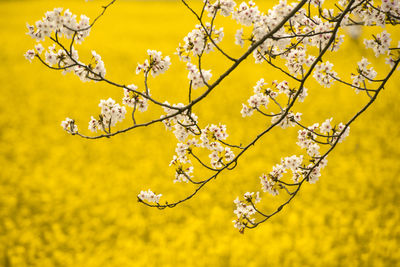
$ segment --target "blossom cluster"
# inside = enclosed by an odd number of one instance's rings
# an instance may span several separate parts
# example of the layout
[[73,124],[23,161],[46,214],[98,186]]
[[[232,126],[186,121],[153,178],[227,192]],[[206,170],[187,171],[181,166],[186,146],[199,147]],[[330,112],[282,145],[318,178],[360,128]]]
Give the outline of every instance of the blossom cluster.
[[[123,121],[127,112],[125,106],[122,106],[117,103],[111,98],[105,100],[101,100],[98,106],[102,109],[99,115],[98,114],[98,119],[92,116],[91,117],[88,128],[90,131],[95,132],[98,130],[104,131],[106,133],[111,133],[111,127],[115,126],[117,122]],[[126,86],[122,100],[122,104],[133,108],[138,110],[142,112],[146,111],[148,107],[148,101],[143,95],[145,94],[139,94],[137,90],[138,88],[136,85],[133,84]],[[68,133],[76,133],[78,128],[77,127],[72,119],[68,118],[60,124]],[[73,130],[71,130],[70,125],[73,125]]]
[[235,20],[240,24],[246,26],[250,26],[258,20],[260,19],[260,12],[258,8],[254,2],[252,1],[247,2],[249,3],[242,2],[239,6],[233,13],[232,15]]
[[231,162],[234,158],[235,156],[232,150],[228,147],[223,148],[222,146],[217,146],[211,153],[209,156],[211,160],[211,166],[216,169],[225,166],[225,164]]
[[325,87],[329,87],[333,84],[335,80],[333,77],[337,78],[337,74],[333,69],[333,65],[331,62],[327,61],[324,63],[318,64],[315,68],[313,77],[315,78],[317,82],[318,82]]
[[[212,124],[207,126],[203,129],[200,129],[200,132],[196,134],[192,131],[189,131],[192,135],[200,135],[199,139],[195,138],[189,139],[187,140],[188,135],[185,135],[185,138],[180,139],[175,150],[176,154],[169,164],[175,168],[175,177],[174,182],[188,182],[193,177],[192,175],[194,168],[189,157],[192,155],[198,160],[200,159],[194,156],[194,148],[204,148],[210,151],[209,155],[211,168],[214,169],[218,169],[223,167],[230,163],[236,157],[230,147],[221,145],[223,144],[220,143],[228,137],[225,125],[216,125]],[[181,128],[185,126],[181,123],[175,124],[175,128],[179,124]],[[186,127],[191,127],[198,122],[193,122],[192,125],[186,125]],[[182,136],[178,134],[177,138],[181,138]],[[174,132],[177,132],[176,128]]]
[[[196,25],[194,30],[191,31],[188,35],[184,37],[184,45],[179,44],[179,46],[176,53],[182,61],[191,61],[191,55],[195,57],[213,51],[215,45],[221,42],[224,36],[223,27],[217,30],[214,26],[207,22],[204,27],[204,29],[202,25]],[[208,41],[209,37],[214,41],[212,42]]]
[[[274,178],[270,179],[267,175],[263,174],[260,177],[262,188],[262,189],[264,192],[268,192],[272,195],[274,195],[274,196],[279,194],[279,186],[280,184],[275,181]],[[273,167],[273,171],[274,175],[278,175],[278,174],[282,176],[284,169],[279,165]]]
[[184,182],[188,183],[193,177],[192,172],[193,174],[194,167],[188,164],[185,164],[180,161],[174,155],[174,159],[171,161],[170,166],[174,166],[175,168],[175,177],[173,181],[175,183],[180,182]]
[[301,177],[307,173],[306,169],[302,166],[303,160],[303,156],[298,156],[294,155],[290,157],[286,157],[281,159],[281,163],[274,166],[272,170],[269,174],[262,174],[260,177],[261,186],[263,191],[269,193],[274,196],[279,195],[279,189],[285,188],[280,182],[280,180],[287,171],[288,170],[292,170],[292,179],[294,183],[298,183]]
[[[307,48],[313,46],[319,48],[323,47],[327,45],[332,35],[332,30],[335,24],[328,21],[324,21],[320,16],[309,17],[306,10],[300,9],[297,13],[290,18],[290,27],[282,27],[274,33],[274,38],[268,38],[252,53],[257,63],[261,63],[266,60],[266,57],[273,56],[280,56],[288,61],[286,64],[290,72],[295,75],[302,74],[304,65],[309,66],[315,59],[312,55],[307,55]],[[254,2],[250,1],[247,3],[243,2],[233,13],[232,17],[240,24],[244,26],[254,26],[250,38],[243,38],[243,29],[238,30],[235,37],[235,43],[239,45],[243,46],[243,41],[247,39],[254,43],[262,38],[276,26],[280,23],[282,18],[288,15],[293,9],[295,4],[288,5],[285,0],[281,0],[280,3],[275,6],[265,14],[260,12]],[[333,51],[337,51],[343,42],[343,35],[335,36],[331,49]],[[325,9],[320,12],[328,14],[333,18],[333,14]],[[323,1],[315,1],[312,3],[319,7]],[[293,45],[296,41],[298,44]],[[300,41],[303,45],[299,45]]]
[[[271,87],[267,87],[267,84],[263,78],[256,82],[256,84],[253,88],[254,93],[248,100],[248,105],[242,103],[241,113],[243,117],[254,115],[253,114],[255,110],[262,112],[261,107],[267,108],[268,104],[271,100],[276,103],[278,103],[276,99],[280,95],[285,95],[288,97],[292,97],[299,92],[297,90],[289,87],[289,83],[285,80],[280,82],[274,80]],[[301,114],[292,115],[286,116],[289,117],[280,124],[284,129],[288,126],[293,126],[292,119],[300,120]],[[298,95],[298,101],[303,102],[308,94],[308,89],[303,87]],[[273,123],[280,119],[280,113],[277,114],[271,113]]]
[[141,95],[137,93],[137,91],[138,87],[136,85],[132,84],[127,86],[128,87],[124,89],[124,96],[122,100],[123,104],[133,108],[137,108],[140,112],[143,112],[147,110],[148,106],[148,100]]
[[220,168],[224,166],[235,158],[233,151],[228,147],[223,147],[220,142],[221,141],[225,140],[228,136],[226,129],[226,126],[221,124],[217,125],[212,124],[207,126],[201,131],[200,140],[202,141],[201,146],[211,151],[209,157],[211,160],[211,166],[214,168]]
[[[191,135],[193,136],[199,130],[196,128],[198,117],[193,113],[189,114],[183,114],[175,109],[164,107],[166,114],[161,116],[163,124],[164,124],[167,130],[173,130],[174,135],[179,141],[183,141],[187,139]],[[172,105],[175,108],[183,108],[185,105],[182,103]],[[163,103],[169,106],[171,105],[168,102]]]
[[283,129],[285,129],[289,127],[294,127],[296,124],[296,122],[300,122],[302,113],[297,112],[295,115],[292,111],[288,112],[286,116],[282,119],[282,117],[284,114],[281,116],[273,116],[271,120],[272,123],[274,124],[278,122],[279,120],[281,121],[277,124]]
[[99,115],[99,119],[96,119],[92,116],[88,127],[90,131],[95,132],[100,129],[106,132],[110,132],[110,127],[113,127],[118,122],[122,121],[125,117],[126,109],[123,105],[122,107],[112,99],[110,97],[109,99],[100,101],[99,106],[101,109],[101,114]]
[[391,68],[395,65],[396,59],[397,61],[400,56],[400,52],[399,54],[400,48],[400,41],[399,41],[396,48],[395,46],[393,49],[394,50],[390,52],[388,57],[385,59],[385,63],[389,65]]
[[218,11],[220,11],[222,16],[228,17],[234,10],[235,5],[236,7],[236,2],[232,0],[215,0],[212,4],[210,0],[204,0],[204,1],[206,4],[205,10],[208,12],[208,16],[210,17],[214,17]]
[[262,174],[260,177],[261,186],[263,191],[275,196],[279,194],[279,190],[285,188],[285,183],[281,180],[284,176],[285,172],[286,174],[288,170],[291,170],[292,176],[292,181],[295,183],[299,183],[302,179],[306,179],[310,183],[314,183],[318,180],[321,175],[321,171],[327,164],[326,158],[322,158],[315,163],[311,159],[308,165],[303,161],[303,155],[298,156],[294,155],[293,156],[287,157],[281,159],[281,163],[275,165],[270,173],[266,174]]
[[340,123],[333,127],[331,124],[332,118],[327,119],[320,125],[317,123],[305,128],[298,131],[298,140],[297,145],[306,150],[308,155],[315,158],[321,156],[319,151],[320,147],[317,142],[317,138],[326,139],[326,143],[331,145],[337,141],[340,143],[349,135],[350,131],[350,127],[346,127],[346,124]]
[[301,46],[299,46],[295,49],[293,49],[289,52],[282,55],[282,57],[286,60],[285,64],[291,74],[295,75],[295,76],[304,74],[304,65],[308,66],[309,68],[314,61],[315,57],[311,55],[307,57],[305,48]]
[[72,119],[67,117],[64,121],[61,122],[61,127],[66,131],[69,133],[74,133],[78,132],[78,128],[76,124],[75,126],[75,121]]
[[[56,50],[55,44],[48,47],[45,53],[44,62],[50,67],[63,70],[63,74],[67,73],[72,72],[80,78],[82,82],[92,81],[98,81],[105,77],[106,71],[104,63],[100,55],[93,51],[92,52],[93,59],[93,63],[86,65],[79,61],[78,52],[72,47],[71,52],[64,49]],[[25,54],[25,58],[31,61],[35,56],[39,57],[44,50],[43,46],[40,44],[35,45],[35,50],[28,50]]]
[[157,195],[149,189],[150,190],[145,191],[141,191],[138,195],[138,198],[142,201],[146,201],[152,203],[159,203],[160,197],[161,199],[162,194],[159,194]]
[[[353,10],[353,14],[359,17],[363,21],[364,25],[371,26],[378,26],[385,27],[386,21],[391,20],[398,19],[400,14],[400,5],[398,1],[388,0],[381,0],[381,6],[377,5],[371,5],[373,4],[365,5],[355,4],[355,9]],[[346,5],[346,1],[339,1],[342,6]],[[358,2],[360,1],[355,1]]]
[[374,40],[369,40],[365,39],[364,42],[366,48],[372,48],[374,52],[376,57],[378,57],[381,55],[386,55],[388,54],[391,40],[390,35],[388,32],[384,31],[374,36]]
[[160,74],[165,72],[169,67],[171,65],[170,58],[171,57],[167,56],[163,57],[161,52],[154,50],[147,49],[147,53],[150,59],[146,59],[144,63],[142,64],[137,63],[139,64],[138,65],[136,69],[136,74],[138,74],[142,71],[145,73],[149,73],[149,72],[155,77]]
[[360,91],[359,88],[362,87],[365,82],[365,80],[370,81],[374,79],[377,75],[377,73],[372,67],[368,69],[367,67],[370,63],[367,59],[363,57],[361,61],[357,63],[358,67],[358,69],[357,67],[358,75],[353,74],[352,77],[353,80],[352,85],[354,86],[357,93]]
[[211,79],[212,75],[210,70],[201,70],[201,73],[195,64],[187,63],[188,77],[189,81],[190,80],[192,88],[195,89],[202,87]]
[[[322,47],[326,46],[330,39],[332,35],[332,30],[335,24],[328,21],[324,21],[322,18],[315,16],[311,20],[307,18],[306,27],[306,33],[313,31],[320,34],[315,36],[307,37],[304,43],[311,46],[318,47]],[[337,51],[340,47],[344,40],[342,35],[336,36],[331,48],[331,51]],[[326,16],[333,17],[332,12],[326,10],[326,9],[322,11]]]
[[216,148],[221,144],[217,141],[224,140],[228,137],[228,135],[226,131],[226,126],[221,124],[217,125],[211,124],[212,125],[208,125],[201,131],[201,135],[200,138],[202,142],[202,145],[206,148],[212,150],[216,149]]
[[82,15],[80,16],[80,20],[81,21],[77,22],[77,16],[71,13],[67,8],[62,15],[63,8],[56,8],[52,11],[46,12],[44,18],[36,22],[35,26],[27,24],[28,31],[28,35],[37,40],[38,41],[44,41],[46,37],[50,37],[52,33],[56,33],[60,37],[64,36],[69,39],[73,38],[79,43],[83,41],[90,33],[90,25],[88,16]]
[[246,226],[246,225],[255,223],[255,218],[251,218],[256,212],[254,205],[260,202],[262,200],[261,199],[258,191],[254,196],[254,192],[245,192],[244,197],[245,201],[241,201],[238,197],[234,200],[234,204],[236,205],[236,209],[234,211],[237,217],[237,219],[233,221],[234,225],[234,227],[238,229],[242,234],[244,230]]
[[191,164],[191,162],[188,156],[192,151],[194,147],[199,147],[197,139],[193,138],[185,142],[178,143],[175,151],[176,153],[170,163],[170,166],[175,166],[175,176],[174,183],[179,182],[189,182],[189,179],[191,179],[194,168]]
[[105,67],[100,55],[98,54],[94,51],[92,51],[92,54],[94,61],[93,67],[92,65],[89,65],[89,67],[91,71],[88,73],[89,77],[96,81],[97,77],[104,77],[106,73]]
[[[105,65],[100,55],[94,51],[91,52],[93,62],[87,65],[79,61],[78,51],[72,46],[75,42],[79,44],[89,35],[91,27],[89,23],[89,17],[82,15],[79,24],[76,19],[76,15],[67,10],[62,14],[62,8],[57,8],[52,11],[46,12],[45,17],[35,23],[36,27],[28,24],[28,35],[39,42],[44,41],[46,37],[50,38],[55,43],[46,50],[41,43],[36,44],[34,49],[28,50],[25,54],[25,58],[31,62],[34,57],[38,57],[44,64],[51,68],[62,70],[64,74],[70,72],[75,74],[84,82],[92,80],[98,81],[105,77],[106,72]],[[68,50],[61,42],[60,37],[64,37],[68,39],[72,39]],[[61,48],[56,50],[56,44]],[[44,51],[44,58],[40,57]]]

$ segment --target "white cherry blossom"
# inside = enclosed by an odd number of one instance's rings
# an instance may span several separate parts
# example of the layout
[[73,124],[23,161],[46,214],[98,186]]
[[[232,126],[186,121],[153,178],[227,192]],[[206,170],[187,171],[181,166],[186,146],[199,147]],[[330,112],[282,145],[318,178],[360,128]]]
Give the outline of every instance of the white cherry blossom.
[[146,191],[142,191],[138,194],[138,198],[142,201],[146,201],[152,203],[159,203],[160,197],[161,199],[162,194],[159,194],[157,195],[149,189]]
[[67,117],[64,121],[61,122],[61,126],[66,132],[70,133],[74,133],[78,132],[78,128],[73,119]]

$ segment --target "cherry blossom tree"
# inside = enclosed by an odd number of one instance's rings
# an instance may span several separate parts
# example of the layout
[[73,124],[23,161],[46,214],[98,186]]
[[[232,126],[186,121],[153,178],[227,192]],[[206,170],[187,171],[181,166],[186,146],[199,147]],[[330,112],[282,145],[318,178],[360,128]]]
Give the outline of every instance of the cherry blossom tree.
[[[175,171],[173,182],[194,184],[194,192],[176,201],[162,201],[162,195],[149,190],[142,190],[138,195],[138,201],[146,206],[161,209],[174,207],[192,198],[223,172],[232,171],[248,151],[276,127],[287,128],[298,127],[297,145],[304,149],[302,154],[282,157],[280,162],[260,175],[260,191],[245,193],[243,197],[235,199],[234,226],[242,233],[247,228],[254,228],[278,213],[295,198],[306,182],[312,184],[319,180],[321,172],[327,165],[327,157],[349,134],[351,124],[372,105],[398,67],[400,60],[400,41],[391,40],[390,30],[400,23],[400,5],[398,0],[341,0],[326,4],[323,0],[300,0],[290,3],[282,0],[271,9],[263,11],[253,1],[237,3],[233,0],[204,0],[199,11],[187,0],[180,1],[195,17],[198,24],[184,38],[177,48],[176,53],[181,63],[187,66],[187,102],[170,104],[149,93],[148,76],[167,75],[172,59],[159,51],[147,50],[147,59],[136,67],[136,75],[143,75],[143,86],[122,84],[106,78],[106,67],[100,55],[92,50],[92,61],[88,63],[80,61],[76,46],[83,42],[93,29],[96,23],[117,0],[113,0],[103,7],[100,14],[91,22],[89,18],[83,15],[79,18],[68,10],[58,8],[47,12],[34,26],[27,24],[28,35],[37,41],[34,49],[26,51],[25,57],[30,61],[39,60],[47,68],[77,75],[84,82],[89,81],[102,82],[122,90],[121,104],[110,98],[99,102],[100,113],[90,118],[87,129],[94,134],[88,135],[81,132],[73,119],[67,118],[61,123],[62,128],[71,135],[89,139],[110,138],[122,133],[161,122],[177,139],[176,149],[170,165]],[[198,103],[206,101],[209,94],[220,87],[221,82],[238,68],[246,60],[254,60],[254,64],[264,64],[281,72],[288,79],[266,81],[262,78],[254,85],[254,92],[238,111],[238,116],[249,117],[258,112],[270,122],[247,144],[234,144],[229,141],[228,128],[221,122],[203,123],[195,113]],[[356,93],[367,94],[368,100],[361,109],[344,122],[338,122],[331,118],[309,125],[302,124],[302,114],[294,110],[295,103],[304,101],[308,94],[306,86],[314,78],[323,88],[338,83],[350,88]],[[367,58],[362,58],[353,66],[355,70],[346,77],[339,77],[332,62],[324,60],[328,54],[337,53],[346,37],[357,34],[361,27],[381,27],[380,33],[364,41],[365,48],[372,49],[376,57],[384,57],[390,71],[378,75]],[[238,28],[235,37],[235,44],[247,48],[242,55],[229,55],[220,44],[224,37],[224,29],[216,27],[216,19],[220,16],[229,17],[237,22]],[[212,53],[220,53],[232,63],[220,74],[202,68],[203,59]],[[265,193],[273,195],[286,194],[286,200],[269,213],[258,208],[258,204]],[[145,112],[156,106],[160,107],[165,111],[161,117],[139,123],[136,119],[138,112]],[[116,130],[115,125],[125,119],[129,111],[132,123],[128,128]],[[195,174],[194,163],[208,171],[209,176],[199,177]],[[46,49],[41,43],[47,39],[54,44]],[[201,94],[194,99],[192,90],[201,90]],[[201,156],[208,153],[208,158]]]

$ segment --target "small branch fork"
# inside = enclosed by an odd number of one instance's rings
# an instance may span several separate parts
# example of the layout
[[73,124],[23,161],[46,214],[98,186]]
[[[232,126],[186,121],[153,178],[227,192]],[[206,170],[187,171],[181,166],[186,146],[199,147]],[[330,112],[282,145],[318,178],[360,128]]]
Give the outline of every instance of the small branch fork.
[[[188,173],[181,169],[179,173],[195,186],[194,192],[175,202],[162,204],[150,204],[138,198],[138,201],[149,207],[155,207],[159,209],[172,208],[192,198],[212,180],[217,178],[219,174],[227,170],[233,170],[237,165],[241,157],[264,136],[277,126],[281,124],[288,116],[304,89],[304,85],[323,57],[335,43],[338,32],[346,15],[361,5],[369,4],[370,0],[365,0],[353,5],[356,0],[350,0],[344,11],[338,7],[340,14],[335,17],[325,18],[320,9],[318,16],[334,24],[333,30],[322,32],[312,32],[302,33],[297,31],[292,24],[291,18],[303,7],[308,3],[308,13],[306,17],[311,23],[315,23],[310,10],[310,0],[302,0],[272,29],[257,41],[250,39],[251,43],[250,47],[238,58],[232,57],[221,48],[212,37],[213,27],[218,10],[216,10],[211,22],[209,31],[204,20],[204,13],[208,1],[204,1],[200,15],[184,0],[180,0],[197,19],[206,34],[206,38],[202,52],[198,57],[199,72],[206,88],[201,95],[193,99],[191,81],[188,88],[188,103],[181,107],[172,106],[150,96],[148,86],[148,77],[149,71],[145,71],[145,76],[144,80],[145,92],[141,92],[130,88],[126,85],[112,81],[94,72],[90,65],[84,64],[73,58],[73,46],[77,34],[81,31],[90,30],[106,11],[117,0],[113,0],[103,7],[102,11],[86,29],[68,29],[74,32],[71,42],[68,46],[64,46],[58,38],[57,32],[51,40],[58,45],[72,63],[65,65],[61,58],[57,67],[51,66],[37,54],[36,56],[40,62],[50,69],[68,71],[77,68],[86,72],[89,79],[106,83],[112,86],[130,91],[158,106],[171,110],[172,112],[168,115],[142,123],[138,123],[134,113],[137,109],[136,104],[132,113],[133,125],[124,129],[112,132],[110,127],[103,127],[104,134],[93,136],[87,136],[77,132],[70,133],[88,139],[94,139],[107,138],[139,128],[146,127],[159,122],[164,122],[180,115],[186,116],[191,123],[187,125],[177,122],[194,135],[202,135],[202,129],[192,116],[192,109],[204,99],[234,71],[244,61],[253,53],[257,53],[270,66],[278,70],[298,83],[297,91],[293,91],[285,105],[280,104],[274,97],[269,97],[279,108],[281,112],[274,114],[268,114],[256,107],[257,112],[266,117],[277,117],[276,121],[264,129],[246,145],[231,144],[225,141],[217,139],[219,143],[238,151],[237,155],[230,161],[224,164],[220,159],[220,168],[209,167],[191,148],[187,154],[212,174],[208,177],[194,180]],[[290,183],[277,179],[281,189],[285,190],[290,197],[273,212],[268,214],[258,209],[252,199],[248,200],[260,218],[256,223],[250,220],[245,224],[245,228],[254,228],[278,213],[296,197],[305,181],[309,180],[310,175],[335,148],[348,127],[374,102],[400,63],[398,58],[385,78],[373,80],[364,77],[370,82],[379,83],[379,87],[375,89],[357,86],[331,75],[333,79],[343,84],[365,92],[370,98],[369,102],[354,115],[345,125],[342,131],[329,135],[319,134],[309,129],[296,120],[291,120],[300,128],[310,132],[313,141],[322,145],[329,145],[329,149],[321,157],[315,157],[312,167],[303,168],[304,174],[303,179],[294,183]],[[307,71],[301,68],[301,75],[292,74],[272,61],[277,57],[287,55],[292,51],[299,48],[304,39],[319,36],[329,36],[328,40],[324,45],[320,45],[318,56],[311,63]],[[213,83],[208,83],[203,75],[202,62],[205,48],[210,42],[220,53],[233,63]],[[275,53],[273,47],[265,55],[258,50],[268,39],[276,40],[296,37],[297,41],[281,52]],[[277,37],[276,34],[284,27],[290,31],[290,35]],[[352,21],[350,25],[359,25],[359,22]],[[388,23],[394,24],[393,20],[388,19]],[[295,189],[290,192],[288,188]]]

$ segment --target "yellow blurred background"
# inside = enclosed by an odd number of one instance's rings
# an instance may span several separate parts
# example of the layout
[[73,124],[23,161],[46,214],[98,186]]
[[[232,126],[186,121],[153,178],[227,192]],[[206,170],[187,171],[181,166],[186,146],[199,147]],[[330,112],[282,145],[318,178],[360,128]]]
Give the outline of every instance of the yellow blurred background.
[[[276,129],[249,152],[234,171],[222,175],[212,182],[193,199],[173,209],[160,211],[138,204],[136,195],[142,190],[150,188],[170,201],[177,200],[194,190],[190,184],[173,184],[174,170],[167,166],[175,151],[175,137],[160,124],[106,139],[92,141],[70,136],[61,129],[60,122],[67,116],[75,119],[81,132],[86,132],[89,119],[99,113],[98,101],[111,97],[120,102],[123,94],[120,90],[101,83],[81,83],[78,78],[47,69],[37,61],[29,63],[22,55],[36,43],[26,35],[25,22],[32,24],[43,16],[46,11],[58,7],[70,8],[74,14],[85,14],[94,19],[104,1],[36,1],[0,1],[0,60],[1,101],[0,109],[0,266],[325,266],[400,266],[400,178],[399,75],[397,71],[376,102],[352,127],[350,135],[329,157],[329,162],[320,180],[314,185],[307,184],[293,202],[279,214],[257,228],[242,235],[233,226],[233,200],[247,191],[260,191],[259,174],[270,171],[280,158],[301,152],[296,146],[296,129],[284,130]],[[89,61],[92,48],[101,55],[107,69],[107,78],[124,84],[134,83],[143,89],[143,77],[134,73],[137,63],[145,61],[147,49],[156,49],[172,57],[171,70],[149,81],[153,97],[175,103],[186,100],[187,80],[185,66],[173,53],[186,34],[194,28],[196,20],[179,1],[117,1],[95,27],[85,42],[77,47],[82,60]],[[203,125],[221,122],[227,125],[231,143],[247,143],[270,122],[259,116],[243,119],[240,114],[241,105],[251,94],[256,81],[263,77],[268,83],[283,76],[264,65],[255,65],[250,57],[214,92],[194,110]],[[348,120],[369,98],[337,84],[330,88],[322,88],[313,82],[308,82],[309,96],[303,104],[295,106],[295,110],[303,113],[304,124],[308,125],[333,117],[336,123]],[[342,52],[324,58],[334,61],[339,76],[348,80],[362,56],[368,56],[382,78],[389,69],[360,43],[372,32],[364,32],[360,40],[346,39]],[[233,45],[234,34],[239,25],[229,19],[219,19],[215,26],[225,26],[226,35],[221,45],[232,55],[239,56],[245,50]],[[212,69],[213,79],[231,64],[216,53],[206,56],[204,69]],[[278,201],[265,195],[261,207],[267,212],[275,209]],[[139,122],[159,116],[157,112],[150,111],[137,116]],[[399,40],[399,30],[392,28],[392,40]],[[257,1],[265,9],[271,1]],[[130,125],[128,119],[118,128]]]

